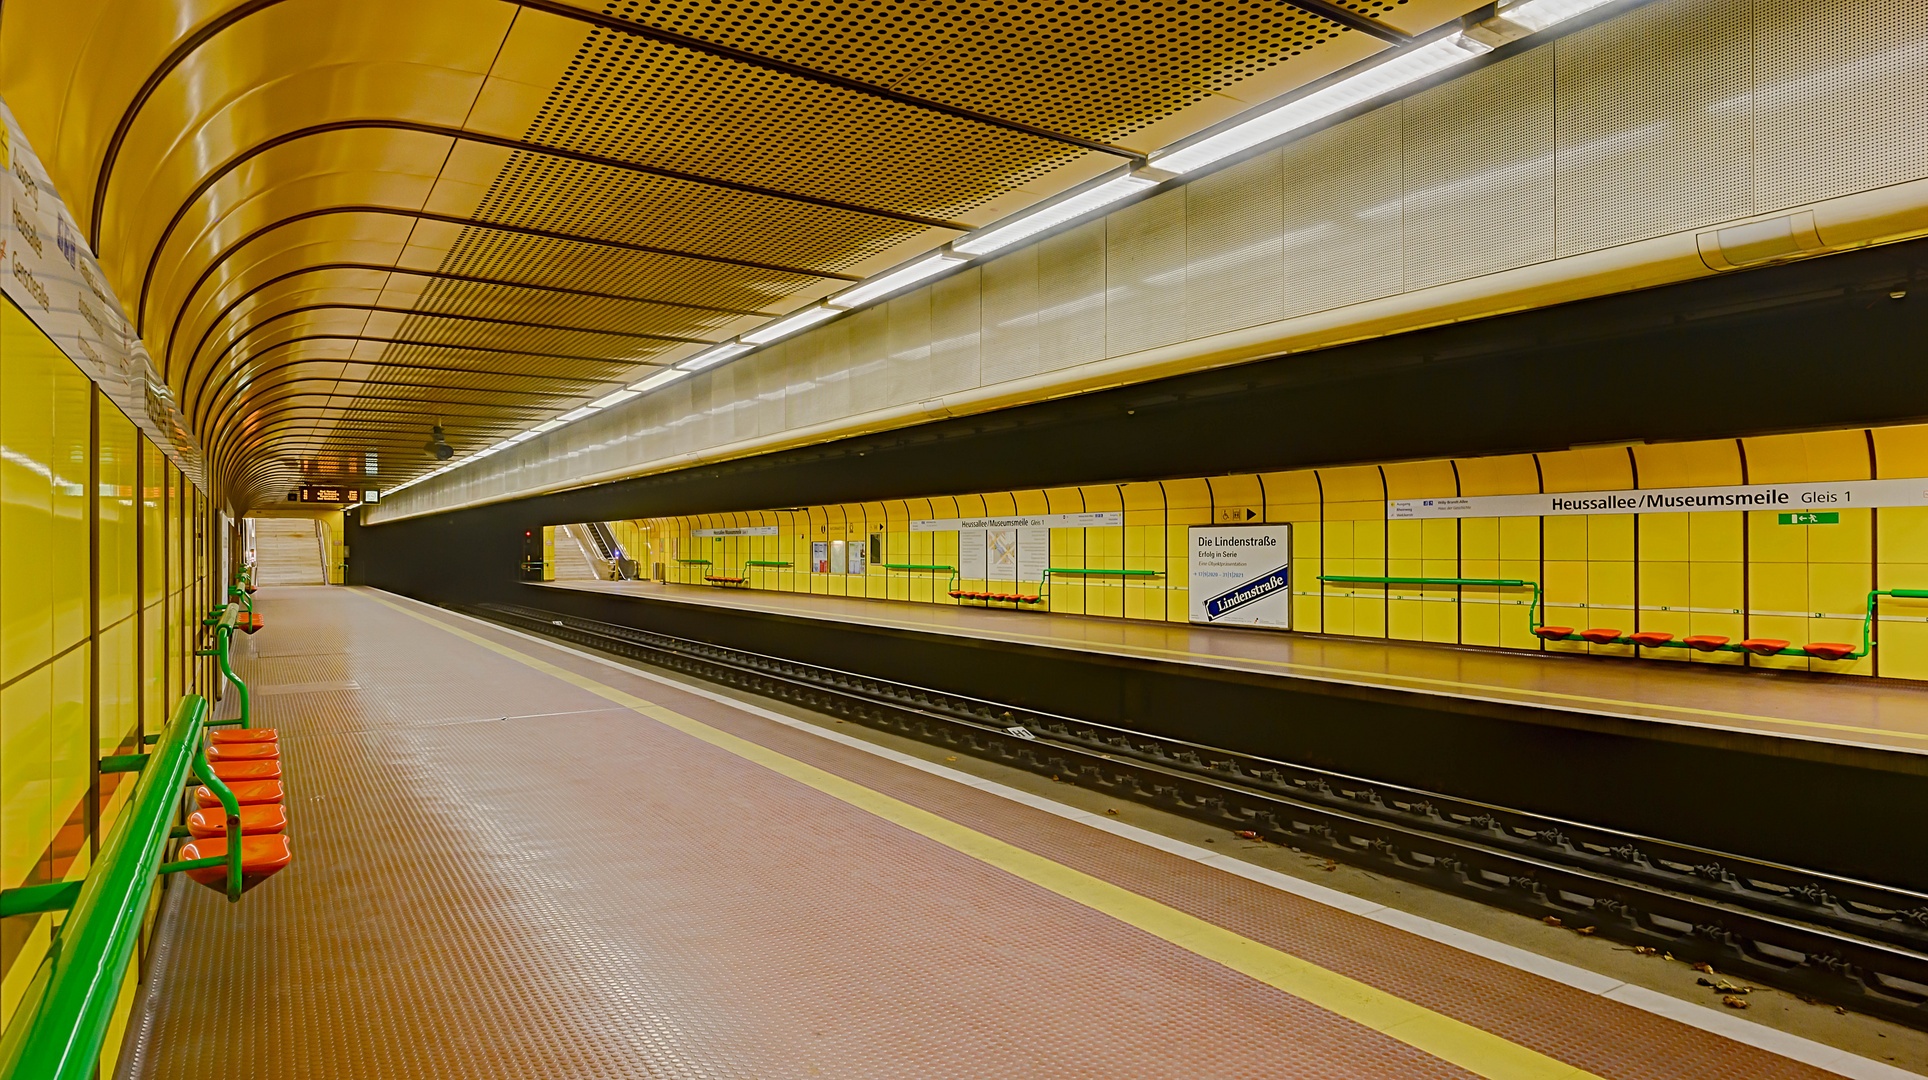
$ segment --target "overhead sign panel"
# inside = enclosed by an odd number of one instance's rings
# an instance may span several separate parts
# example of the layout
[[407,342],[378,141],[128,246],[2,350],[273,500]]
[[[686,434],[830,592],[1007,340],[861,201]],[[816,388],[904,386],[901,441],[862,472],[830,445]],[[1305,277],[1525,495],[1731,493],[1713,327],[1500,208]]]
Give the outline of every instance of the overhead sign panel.
[[376,493],[371,490],[333,486],[315,485],[304,485],[295,490],[296,501],[306,504],[324,504],[335,505],[371,501],[376,501]]
[[779,536],[779,527],[774,525],[763,526],[695,529],[689,535],[700,538],[763,536]]
[[1640,513],[1671,513],[1751,510],[1796,512],[1874,507],[1928,506],[1928,477],[1863,481],[1687,488],[1675,488],[1490,496],[1451,497],[1387,501],[1387,518],[1392,520],[1441,518],[1529,517]]
[[969,529],[1076,528],[1091,527],[1121,527],[1124,523],[1123,512],[1115,511],[1025,516],[913,520],[910,524],[910,532],[945,532]]

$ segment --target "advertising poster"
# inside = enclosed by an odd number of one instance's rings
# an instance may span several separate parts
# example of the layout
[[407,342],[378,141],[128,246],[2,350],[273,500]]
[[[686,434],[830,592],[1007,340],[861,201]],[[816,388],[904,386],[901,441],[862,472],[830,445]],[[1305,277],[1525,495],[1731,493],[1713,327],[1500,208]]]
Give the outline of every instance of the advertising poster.
[[958,574],[965,581],[986,581],[986,529],[982,527],[972,528],[960,528],[959,533],[959,547]]
[[1017,581],[1017,558],[1018,528],[992,528],[986,530],[985,581]]
[[811,572],[821,574],[829,573],[829,545],[827,541],[813,541],[811,545]]
[[1017,580],[1027,582],[1040,582],[1043,578],[1043,572],[1049,565],[1050,529],[1045,527],[1025,527],[1017,530]]
[[861,575],[866,572],[867,560],[867,553],[865,544],[857,541],[849,541],[847,547],[847,560],[846,573],[853,575]]
[[845,540],[829,541],[828,572],[834,574],[842,574],[846,573],[845,554],[847,545]]
[[1291,605],[1289,561],[1290,525],[1278,524],[1253,526],[1193,526],[1188,529],[1190,622],[1289,629]]

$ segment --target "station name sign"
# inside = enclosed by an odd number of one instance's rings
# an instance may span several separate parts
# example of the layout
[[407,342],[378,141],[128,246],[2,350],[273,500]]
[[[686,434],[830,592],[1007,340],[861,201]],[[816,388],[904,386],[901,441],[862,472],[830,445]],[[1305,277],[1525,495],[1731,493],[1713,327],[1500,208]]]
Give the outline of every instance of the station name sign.
[[1628,490],[1399,500],[1387,501],[1387,517],[1391,520],[1443,518],[1530,517],[1606,514],[1726,511],[1804,511],[1883,507],[1928,506],[1928,478],[1793,484]]
[[762,526],[696,529],[691,532],[691,536],[699,538],[765,536],[779,536],[779,527],[774,525]]
[[910,532],[947,532],[971,529],[1120,527],[1124,523],[1122,511],[1114,511],[994,518],[913,520],[910,524]]

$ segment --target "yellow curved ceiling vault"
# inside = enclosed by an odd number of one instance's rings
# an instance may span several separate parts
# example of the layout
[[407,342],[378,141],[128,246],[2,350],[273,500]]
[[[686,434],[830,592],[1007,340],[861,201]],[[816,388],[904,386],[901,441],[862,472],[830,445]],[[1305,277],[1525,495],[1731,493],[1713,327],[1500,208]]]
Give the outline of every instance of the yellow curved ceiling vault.
[[434,467],[421,445],[438,421],[459,453],[476,450],[750,327],[1460,15],[1466,0],[1154,0],[1133,4],[1040,0],[963,3],[569,3],[562,0],[246,0],[10,0],[0,11],[0,90],[48,167],[200,438],[217,481],[238,509],[273,503],[300,480],[392,486]]

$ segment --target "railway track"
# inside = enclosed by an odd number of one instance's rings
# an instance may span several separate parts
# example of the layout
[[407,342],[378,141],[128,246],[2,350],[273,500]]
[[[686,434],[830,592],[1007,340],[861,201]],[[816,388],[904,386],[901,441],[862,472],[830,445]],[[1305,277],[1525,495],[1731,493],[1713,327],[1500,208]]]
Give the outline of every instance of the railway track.
[[608,623],[512,605],[486,604],[457,610],[542,636],[645,662],[883,730],[952,748],[1447,892],[1694,961],[1707,961],[1723,973],[1928,1030],[1928,895],[1357,777]]

